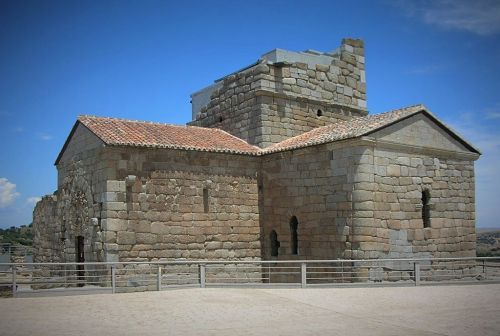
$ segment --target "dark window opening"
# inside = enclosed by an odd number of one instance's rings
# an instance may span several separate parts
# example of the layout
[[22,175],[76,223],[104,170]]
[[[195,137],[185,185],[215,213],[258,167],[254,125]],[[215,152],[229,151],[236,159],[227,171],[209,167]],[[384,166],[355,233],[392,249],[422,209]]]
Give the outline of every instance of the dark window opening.
[[271,256],[275,256],[274,257],[278,256],[279,252],[280,243],[278,240],[278,236],[275,230],[272,230],[270,237],[271,243]]
[[203,196],[204,212],[207,213],[209,212],[209,195],[208,190],[209,189],[205,188],[203,190]]
[[298,221],[295,215],[291,219],[290,223],[291,237],[291,254],[296,255],[298,255],[298,235],[297,231],[298,227]]
[[85,261],[84,254],[84,237],[82,236],[77,236],[76,239],[76,262],[83,262]]
[[425,228],[430,227],[430,204],[429,206],[430,198],[430,194],[429,190],[425,189],[422,192],[422,213],[423,227]]
[[323,115],[323,113],[321,109],[318,109],[317,112],[317,116],[319,117]]
[[221,115],[219,118],[219,122],[221,123],[225,120],[224,119]]
[[63,219],[61,229],[61,239],[60,237],[61,242],[65,242],[66,238],[66,221],[67,220]]
[[126,193],[125,195],[126,203],[131,203],[132,201],[132,185],[130,184],[126,186]]

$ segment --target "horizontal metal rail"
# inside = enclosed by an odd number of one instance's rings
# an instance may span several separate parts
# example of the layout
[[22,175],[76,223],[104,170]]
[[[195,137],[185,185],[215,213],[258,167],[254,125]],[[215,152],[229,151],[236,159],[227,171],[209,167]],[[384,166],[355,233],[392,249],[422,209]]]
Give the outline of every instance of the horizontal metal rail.
[[16,264],[23,265],[94,265],[177,265],[189,265],[212,264],[231,264],[235,265],[240,264],[299,264],[304,263],[308,264],[321,263],[343,263],[364,262],[368,263],[385,262],[411,262],[430,261],[434,262],[439,261],[462,261],[469,260],[471,261],[488,260],[500,262],[500,257],[459,257],[455,258],[409,258],[387,259],[345,259],[323,260],[239,260],[180,260],[158,261],[138,261],[116,262],[86,262],[82,263],[74,262],[43,262],[21,263],[0,263],[0,266]]
[[106,262],[66,263],[0,263],[0,291],[10,291],[13,296],[33,294],[41,291],[60,290],[67,289],[71,291],[96,288],[109,289],[114,293],[132,291],[159,290],[181,286],[197,286],[203,288],[207,286],[298,286],[302,287],[320,285],[367,284],[409,284],[419,285],[423,283],[473,281],[500,281],[500,258],[496,257],[462,258],[365,259],[311,260],[189,260]]

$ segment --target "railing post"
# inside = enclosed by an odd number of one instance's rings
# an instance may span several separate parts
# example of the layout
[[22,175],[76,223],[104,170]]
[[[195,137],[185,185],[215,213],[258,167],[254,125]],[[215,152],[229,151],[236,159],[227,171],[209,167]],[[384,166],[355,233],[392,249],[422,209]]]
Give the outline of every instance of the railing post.
[[162,269],[161,265],[158,266],[157,277],[157,291],[160,291],[161,290],[162,278],[161,280],[162,276]]
[[420,284],[420,264],[417,262],[415,262],[414,265],[414,270],[415,286],[419,286]]
[[200,286],[200,288],[205,288],[206,280],[206,265],[202,264],[200,264],[199,267]]
[[302,262],[301,265],[301,287],[304,288],[306,287],[307,283],[307,266],[305,262]]
[[16,266],[14,263],[12,266],[12,296],[15,298],[17,294],[17,278],[16,280],[17,274]]
[[[344,263],[345,262],[341,261],[341,283],[344,283]],[[334,269],[335,271],[335,268]]]
[[116,270],[115,265],[111,265],[111,277],[112,289],[112,293],[115,294],[116,292]]

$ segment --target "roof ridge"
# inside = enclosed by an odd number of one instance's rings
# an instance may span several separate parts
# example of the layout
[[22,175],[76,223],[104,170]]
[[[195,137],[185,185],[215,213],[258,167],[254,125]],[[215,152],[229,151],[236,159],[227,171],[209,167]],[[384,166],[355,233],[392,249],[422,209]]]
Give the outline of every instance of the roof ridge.
[[96,119],[107,120],[111,120],[136,123],[153,125],[170,126],[184,128],[205,128],[203,127],[193,126],[187,125],[168,123],[143,120],[137,120],[124,118],[114,117],[106,117],[90,115],[80,115],[76,118],[80,121],[80,118],[87,118]]
[[186,129],[200,129],[223,133],[233,138],[258,150],[262,150],[257,146],[253,145],[246,141],[222,129],[197,126],[187,125],[183,125],[167,123],[157,122],[151,121],[135,120],[123,118],[113,117],[104,117],[89,115],[79,115],[77,119],[80,121],[80,118],[86,118],[106,120],[111,120],[127,122],[143,124],[164,126],[168,126],[181,128]]
[[416,104],[415,104],[387,111],[381,112],[376,114],[368,115],[360,117],[360,118],[364,118],[377,116],[384,115],[392,113],[401,112],[406,111],[411,109],[415,109],[417,110],[416,112],[423,110],[429,111],[424,104],[420,103]]

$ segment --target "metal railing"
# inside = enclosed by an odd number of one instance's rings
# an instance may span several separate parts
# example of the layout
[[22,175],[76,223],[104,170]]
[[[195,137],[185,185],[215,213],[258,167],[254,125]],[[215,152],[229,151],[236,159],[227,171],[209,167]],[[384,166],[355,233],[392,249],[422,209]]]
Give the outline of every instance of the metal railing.
[[9,270],[9,266],[3,265],[6,263],[28,263],[33,262],[33,248],[30,246],[26,246],[18,244],[2,243],[0,246],[0,272],[4,271]]
[[5,254],[17,256],[21,256],[32,255],[33,249],[31,246],[27,246],[18,244],[2,243],[0,245],[0,254]]
[[245,261],[209,260],[185,261],[123,262],[80,263],[2,263],[0,274],[0,289],[14,296],[59,291],[106,291],[111,293],[154,290],[190,286],[203,287],[244,286],[270,286],[307,287],[331,285],[337,286],[358,284],[365,285],[376,285],[405,284],[414,285],[449,282],[481,282],[500,281],[500,258],[496,257],[478,258],[384,259],[346,260]]

